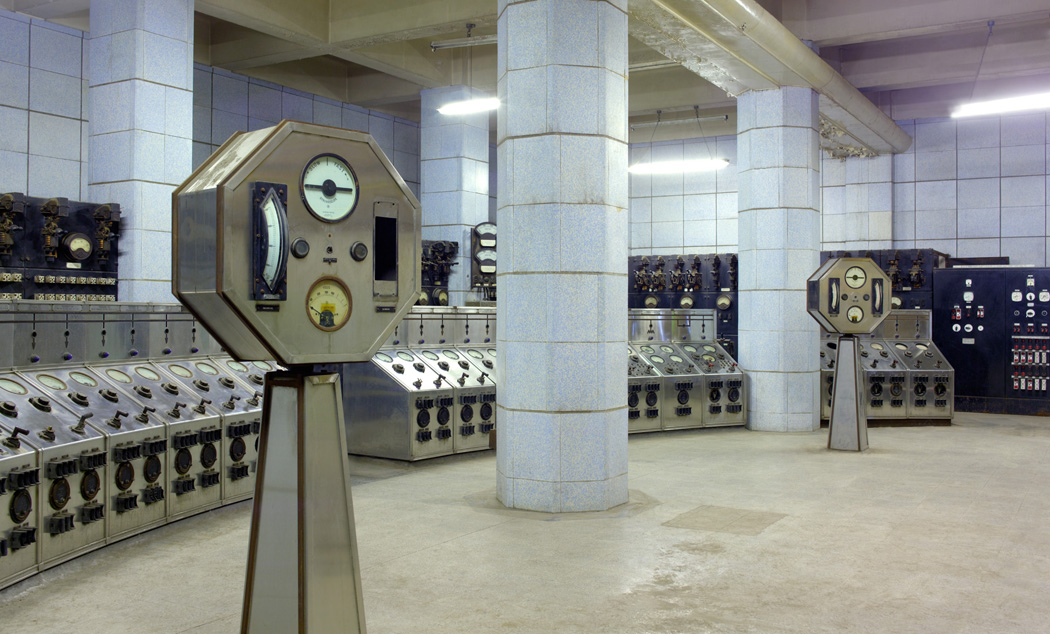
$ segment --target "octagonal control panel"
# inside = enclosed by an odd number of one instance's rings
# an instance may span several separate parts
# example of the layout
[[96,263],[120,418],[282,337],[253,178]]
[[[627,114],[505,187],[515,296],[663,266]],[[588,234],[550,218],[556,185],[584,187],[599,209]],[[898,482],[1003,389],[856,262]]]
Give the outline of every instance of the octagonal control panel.
[[232,355],[240,360],[273,358],[286,365],[368,361],[419,295],[420,204],[370,134],[285,120],[274,127],[233,135],[173,193],[173,291]]
[[869,258],[834,258],[825,262],[807,281],[807,310],[826,330],[843,334],[870,333],[884,320],[891,307],[891,285],[889,279],[877,264]]

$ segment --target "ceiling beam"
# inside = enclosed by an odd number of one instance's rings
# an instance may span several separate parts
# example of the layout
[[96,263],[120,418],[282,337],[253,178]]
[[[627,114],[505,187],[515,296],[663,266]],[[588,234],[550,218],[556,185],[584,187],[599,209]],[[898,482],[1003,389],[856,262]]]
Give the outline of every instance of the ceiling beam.
[[297,0],[293,2],[268,2],[264,0],[195,0],[194,9],[199,12],[308,48],[320,47],[328,44],[329,32],[327,18],[329,10],[329,0]]
[[495,0],[372,0],[349,2],[333,2],[331,7],[330,24],[330,42],[340,48],[362,48],[395,42],[426,38],[454,33],[466,35],[466,24],[470,23],[479,27],[494,26],[497,18]]
[[342,59],[376,70],[404,81],[428,88],[447,86],[452,84],[451,51],[431,51],[428,44],[419,40],[392,42],[367,48],[331,50],[331,54]]

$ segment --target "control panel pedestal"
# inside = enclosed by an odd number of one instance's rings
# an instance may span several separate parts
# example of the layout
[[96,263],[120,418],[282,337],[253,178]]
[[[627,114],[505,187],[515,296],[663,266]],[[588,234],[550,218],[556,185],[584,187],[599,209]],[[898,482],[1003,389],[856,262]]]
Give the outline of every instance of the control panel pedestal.
[[830,416],[828,448],[849,451],[864,451],[868,449],[867,421],[862,398],[864,387],[860,369],[856,338],[852,335],[843,335],[839,338]]
[[362,634],[366,631],[357,544],[352,505],[339,373],[315,373],[308,366],[284,372],[271,372],[266,375],[259,462],[242,619],[242,634],[258,634],[262,632],[342,632]]

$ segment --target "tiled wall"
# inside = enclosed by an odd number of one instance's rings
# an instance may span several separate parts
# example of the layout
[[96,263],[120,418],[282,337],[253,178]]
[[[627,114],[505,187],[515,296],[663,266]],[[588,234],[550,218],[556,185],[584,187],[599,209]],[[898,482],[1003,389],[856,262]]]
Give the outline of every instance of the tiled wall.
[[[897,122],[916,140],[907,153],[894,156],[842,160],[824,157],[822,161],[822,224],[824,249],[934,248],[959,257],[1010,256],[1012,264],[1050,265],[1050,224],[1047,204],[1050,199],[1050,145],[1047,141],[1049,112],[955,120],[937,119]],[[736,251],[736,184],[735,137],[718,137],[716,155],[730,159],[730,165],[719,172],[668,176],[631,176],[631,253],[635,255],[701,251]],[[701,138],[682,141],[631,145],[631,162],[707,156]]]
[[630,145],[629,166],[638,163],[713,157],[729,159],[729,165],[719,171],[682,174],[630,175],[630,254],[635,255],[737,251],[737,219],[736,136],[651,143]]
[[934,248],[960,257],[1009,256],[1012,264],[1046,265],[1050,244],[1047,222],[1047,201],[1050,184],[1047,169],[1050,148],[1047,144],[1047,121],[1050,113],[1041,113],[954,120],[948,119],[905,121],[899,123],[916,140],[909,152],[894,157],[894,245],[906,248],[914,246]]
[[0,192],[18,191],[35,196],[56,196],[83,200],[87,191],[87,171],[82,165],[87,156],[86,144],[87,124],[86,40],[80,31],[0,10]]
[[405,120],[227,71],[198,64],[194,69],[193,166],[199,165],[233,133],[272,126],[284,118],[370,132],[416,196],[419,197],[420,148],[418,123]]

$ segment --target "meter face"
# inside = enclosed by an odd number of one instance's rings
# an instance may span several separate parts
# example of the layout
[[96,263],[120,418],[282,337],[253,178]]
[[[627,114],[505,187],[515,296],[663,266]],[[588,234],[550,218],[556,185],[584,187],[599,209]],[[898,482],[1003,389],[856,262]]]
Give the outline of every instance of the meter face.
[[349,291],[340,279],[333,277],[323,277],[313,284],[307,295],[307,314],[314,327],[324,331],[334,331],[343,327],[349,319],[352,312],[352,300]]
[[271,289],[275,289],[285,256],[287,252],[285,224],[285,213],[275,190],[271,189],[261,205],[265,227],[266,242],[264,252],[264,259],[262,271],[262,279]]
[[356,175],[347,162],[337,154],[325,153],[315,157],[305,166],[301,179],[301,197],[309,212],[322,221],[336,223],[350,216],[356,207],[358,199],[358,183]]

